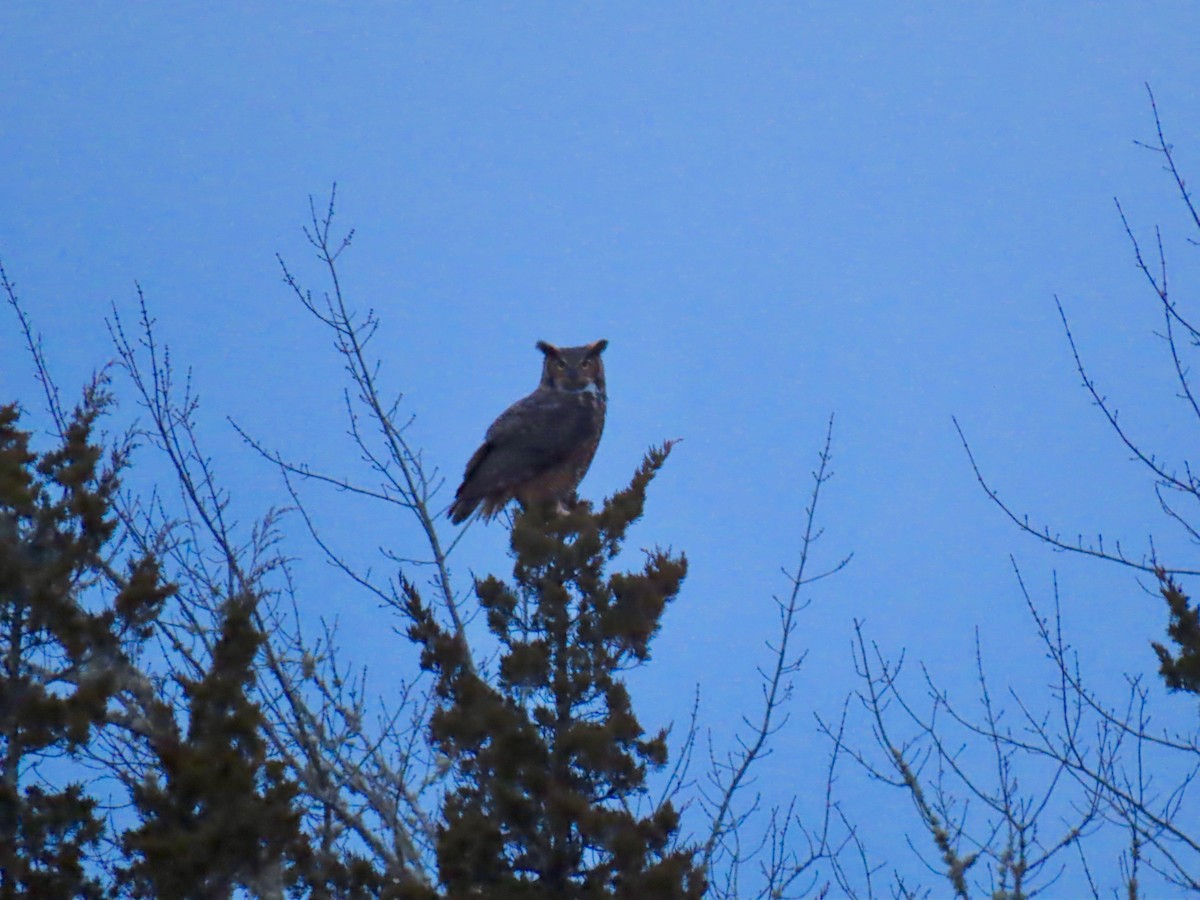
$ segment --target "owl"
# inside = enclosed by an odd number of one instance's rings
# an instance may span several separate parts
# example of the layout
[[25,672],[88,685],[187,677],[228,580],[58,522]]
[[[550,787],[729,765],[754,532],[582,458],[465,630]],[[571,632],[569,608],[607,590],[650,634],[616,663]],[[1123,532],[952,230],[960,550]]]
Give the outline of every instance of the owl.
[[482,504],[481,515],[488,520],[498,513],[515,497],[525,508],[532,504],[554,502],[562,512],[591,464],[603,430],[606,408],[605,374],[601,357],[608,341],[600,340],[584,346],[561,348],[540,340],[536,346],[544,355],[541,379],[537,389],[505,410],[487,430],[483,445],[471,456],[448,515],[454,524],[462,523]]

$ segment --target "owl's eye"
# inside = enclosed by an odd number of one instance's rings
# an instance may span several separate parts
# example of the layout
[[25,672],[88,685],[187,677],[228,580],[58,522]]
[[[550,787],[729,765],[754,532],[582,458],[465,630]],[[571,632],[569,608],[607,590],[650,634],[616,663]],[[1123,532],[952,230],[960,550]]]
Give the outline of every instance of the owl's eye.
[[589,369],[593,362],[589,359],[585,359],[581,364],[581,368],[585,369]]
[[567,366],[564,360],[560,359],[556,361],[556,367],[560,370],[565,370]]

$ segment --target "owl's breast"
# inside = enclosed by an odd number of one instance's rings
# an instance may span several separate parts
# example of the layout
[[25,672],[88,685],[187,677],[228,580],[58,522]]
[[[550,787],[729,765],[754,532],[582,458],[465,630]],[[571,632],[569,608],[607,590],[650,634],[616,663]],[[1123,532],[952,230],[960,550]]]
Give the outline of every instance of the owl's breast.
[[606,394],[593,383],[588,390],[580,392],[582,402],[588,410],[588,414],[593,423],[597,440],[600,432],[603,428],[606,411]]
[[563,392],[568,403],[576,409],[584,411],[587,416],[602,426],[606,408],[606,395],[604,390],[594,382],[581,389]]

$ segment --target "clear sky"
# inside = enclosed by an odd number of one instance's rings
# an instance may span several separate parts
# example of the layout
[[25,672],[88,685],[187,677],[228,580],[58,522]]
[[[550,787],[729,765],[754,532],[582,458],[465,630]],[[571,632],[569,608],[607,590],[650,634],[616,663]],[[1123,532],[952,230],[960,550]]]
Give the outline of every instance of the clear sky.
[[[1133,144],[1154,134],[1144,83],[1150,82],[1182,166],[1200,179],[1200,7],[1189,3],[649,4],[7,3],[0,18],[0,255],[41,332],[64,389],[113,356],[103,323],[112,302],[128,313],[139,281],[179,364],[189,366],[205,404],[204,437],[245,519],[286,498],[277,475],[238,443],[224,417],[315,463],[349,471],[355,462],[339,416],[339,361],[279,280],[277,250],[316,281],[302,233],[308,199],[339,183],[339,218],[357,232],[341,271],[353,303],[377,310],[384,381],[416,416],[412,436],[452,479],[496,413],[536,384],[539,338],[566,345],[608,338],[609,422],[583,493],[598,498],[624,484],[648,444],[682,436],[634,540],[685,549],[693,567],[635,696],[647,725],[685,717],[696,683],[718,748],[757,695],[755,670],[776,622],[770,595],[786,587],[778,568],[794,562],[809,474],[832,412],[836,474],[822,502],[825,561],[855,553],[847,571],[814,587],[799,637],[812,652],[797,681],[792,717],[758,783],[768,797],[810,793],[827,753],[811,714],[835,712],[855,683],[849,643],[856,618],[887,652],[925,662],[943,686],[970,703],[976,627],[993,681],[1037,694],[1047,675],[1008,557],[1014,554],[1034,595],[1047,601],[1057,571],[1069,637],[1098,686],[1119,688],[1121,674],[1154,672],[1148,641],[1163,634],[1164,608],[1128,571],[1053,554],[1006,523],[976,485],[950,419],[958,416],[986,473],[1016,507],[1070,534],[1100,532],[1142,552],[1150,532],[1167,562],[1193,567],[1196,551],[1167,526],[1151,490],[1080,389],[1052,300],[1059,294],[1092,371],[1141,437],[1168,451],[1194,442],[1158,339],[1159,314],[1137,271],[1112,200],[1118,195],[1143,238],[1161,225],[1178,298],[1198,295],[1196,248],[1185,243],[1186,217],[1155,156]],[[340,616],[345,643],[387,686],[403,642],[379,625],[387,615],[316,562],[298,563],[305,612]],[[870,849],[891,867],[944,890],[904,845],[903,829],[935,860],[903,797],[847,768],[838,787],[869,828]],[[311,501],[351,553],[415,541],[404,521],[318,493]],[[35,387],[10,318],[0,318],[0,387],[37,410]],[[458,572],[504,567],[502,527],[474,527],[456,552]],[[1154,689],[1160,721],[1194,722],[1194,703]],[[1111,884],[1117,863],[1100,857],[1092,862]],[[297,529],[293,553],[312,557]]]

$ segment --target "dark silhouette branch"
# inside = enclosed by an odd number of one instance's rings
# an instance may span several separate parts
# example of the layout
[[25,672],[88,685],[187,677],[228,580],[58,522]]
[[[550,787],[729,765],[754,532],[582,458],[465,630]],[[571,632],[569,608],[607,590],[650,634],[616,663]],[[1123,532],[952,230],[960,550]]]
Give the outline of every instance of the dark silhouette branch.
[[[747,807],[735,812],[738,799],[747,787],[752,768],[770,753],[769,741],[788,721],[787,709],[792,693],[791,679],[802,669],[806,652],[795,653],[789,646],[797,626],[797,617],[812,601],[801,595],[802,588],[842,570],[850,561],[852,553],[824,572],[809,574],[810,554],[824,531],[817,526],[816,515],[822,487],[834,475],[830,469],[833,421],[831,414],[816,470],[812,474],[812,490],[806,509],[796,571],[784,572],[792,588],[786,598],[773,597],[779,613],[779,631],[775,644],[767,643],[771,664],[766,670],[759,668],[763,693],[762,704],[756,719],[742,718],[749,735],[736,738],[740,749],[719,760],[711,750],[712,771],[709,777],[711,794],[701,792],[711,816],[711,826],[699,855],[704,867],[711,871],[719,861],[726,870],[726,892],[736,887],[739,867],[762,850],[764,843],[748,848],[741,844],[747,821],[758,809],[762,798],[757,794]],[[773,823],[791,821],[793,816],[774,808],[769,815],[772,825],[764,841],[770,843],[776,868],[767,867],[767,884],[791,884],[819,860],[832,856],[829,840],[829,809],[828,804],[821,831],[802,860],[784,853],[779,847],[780,831]],[[827,787],[832,786],[833,764],[829,769]]]

